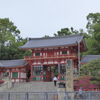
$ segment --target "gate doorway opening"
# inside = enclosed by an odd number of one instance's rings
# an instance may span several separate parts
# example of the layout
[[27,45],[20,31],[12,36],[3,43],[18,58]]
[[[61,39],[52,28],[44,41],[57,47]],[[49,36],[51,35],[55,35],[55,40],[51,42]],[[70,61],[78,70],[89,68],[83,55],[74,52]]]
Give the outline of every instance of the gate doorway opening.
[[44,65],[43,68],[43,81],[52,81],[54,76],[56,76],[54,75],[58,76],[58,66],[56,65]]

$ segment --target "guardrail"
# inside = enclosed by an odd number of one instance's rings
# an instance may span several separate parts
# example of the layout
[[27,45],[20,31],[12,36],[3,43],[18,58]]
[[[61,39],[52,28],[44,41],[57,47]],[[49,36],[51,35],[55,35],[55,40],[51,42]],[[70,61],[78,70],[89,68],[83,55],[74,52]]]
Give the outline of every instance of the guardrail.
[[[95,91],[89,92],[84,91],[82,95],[79,95],[78,92],[65,92],[67,93],[63,92],[60,92],[60,96],[58,92],[42,92],[44,93],[38,92],[0,92],[0,100],[95,100],[100,100],[100,91],[94,92]],[[61,97],[63,94],[63,98],[61,99]]]

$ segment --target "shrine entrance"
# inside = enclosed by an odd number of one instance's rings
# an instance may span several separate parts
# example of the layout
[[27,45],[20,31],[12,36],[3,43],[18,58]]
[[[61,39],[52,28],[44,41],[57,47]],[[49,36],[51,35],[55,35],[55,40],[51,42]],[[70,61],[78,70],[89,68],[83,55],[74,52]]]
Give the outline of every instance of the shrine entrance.
[[43,68],[43,81],[52,81],[54,76],[56,76],[54,75],[58,76],[58,66],[56,65],[44,65]]
[[56,64],[51,64],[53,65],[43,65],[33,66],[32,70],[33,68],[33,70],[32,74],[30,75],[32,75],[31,78],[33,81],[46,81],[44,82],[48,81],[46,82],[52,81],[54,76],[58,77],[59,80],[64,81],[65,79],[65,75],[66,69],[65,68],[65,64],[58,64],[60,65]]

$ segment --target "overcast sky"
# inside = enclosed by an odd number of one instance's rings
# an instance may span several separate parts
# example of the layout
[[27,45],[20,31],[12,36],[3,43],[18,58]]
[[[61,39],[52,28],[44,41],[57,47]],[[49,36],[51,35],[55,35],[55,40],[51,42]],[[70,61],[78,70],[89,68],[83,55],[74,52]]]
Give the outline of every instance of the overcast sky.
[[38,37],[42,37],[47,34],[48,35],[53,36],[53,34],[62,28],[71,27],[76,28],[74,29],[78,29],[83,28],[84,30],[87,22],[86,17],[89,13],[93,12],[92,13],[100,12],[100,0],[0,0],[0,18],[9,18],[18,28],[21,32],[21,36],[24,37],[34,37],[32,38]]

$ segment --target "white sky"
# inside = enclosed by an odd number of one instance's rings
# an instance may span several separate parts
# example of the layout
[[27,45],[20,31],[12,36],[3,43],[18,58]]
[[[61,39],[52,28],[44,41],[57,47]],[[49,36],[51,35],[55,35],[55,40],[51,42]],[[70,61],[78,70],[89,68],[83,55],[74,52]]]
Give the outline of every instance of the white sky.
[[86,17],[89,13],[93,13],[100,12],[100,0],[0,0],[0,18],[9,18],[18,28],[21,32],[21,36],[24,37],[43,37],[44,35],[48,35],[53,36],[54,32],[55,33],[62,28],[71,27],[76,28],[74,29],[78,29],[83,28],[84,30],[87,22]]

